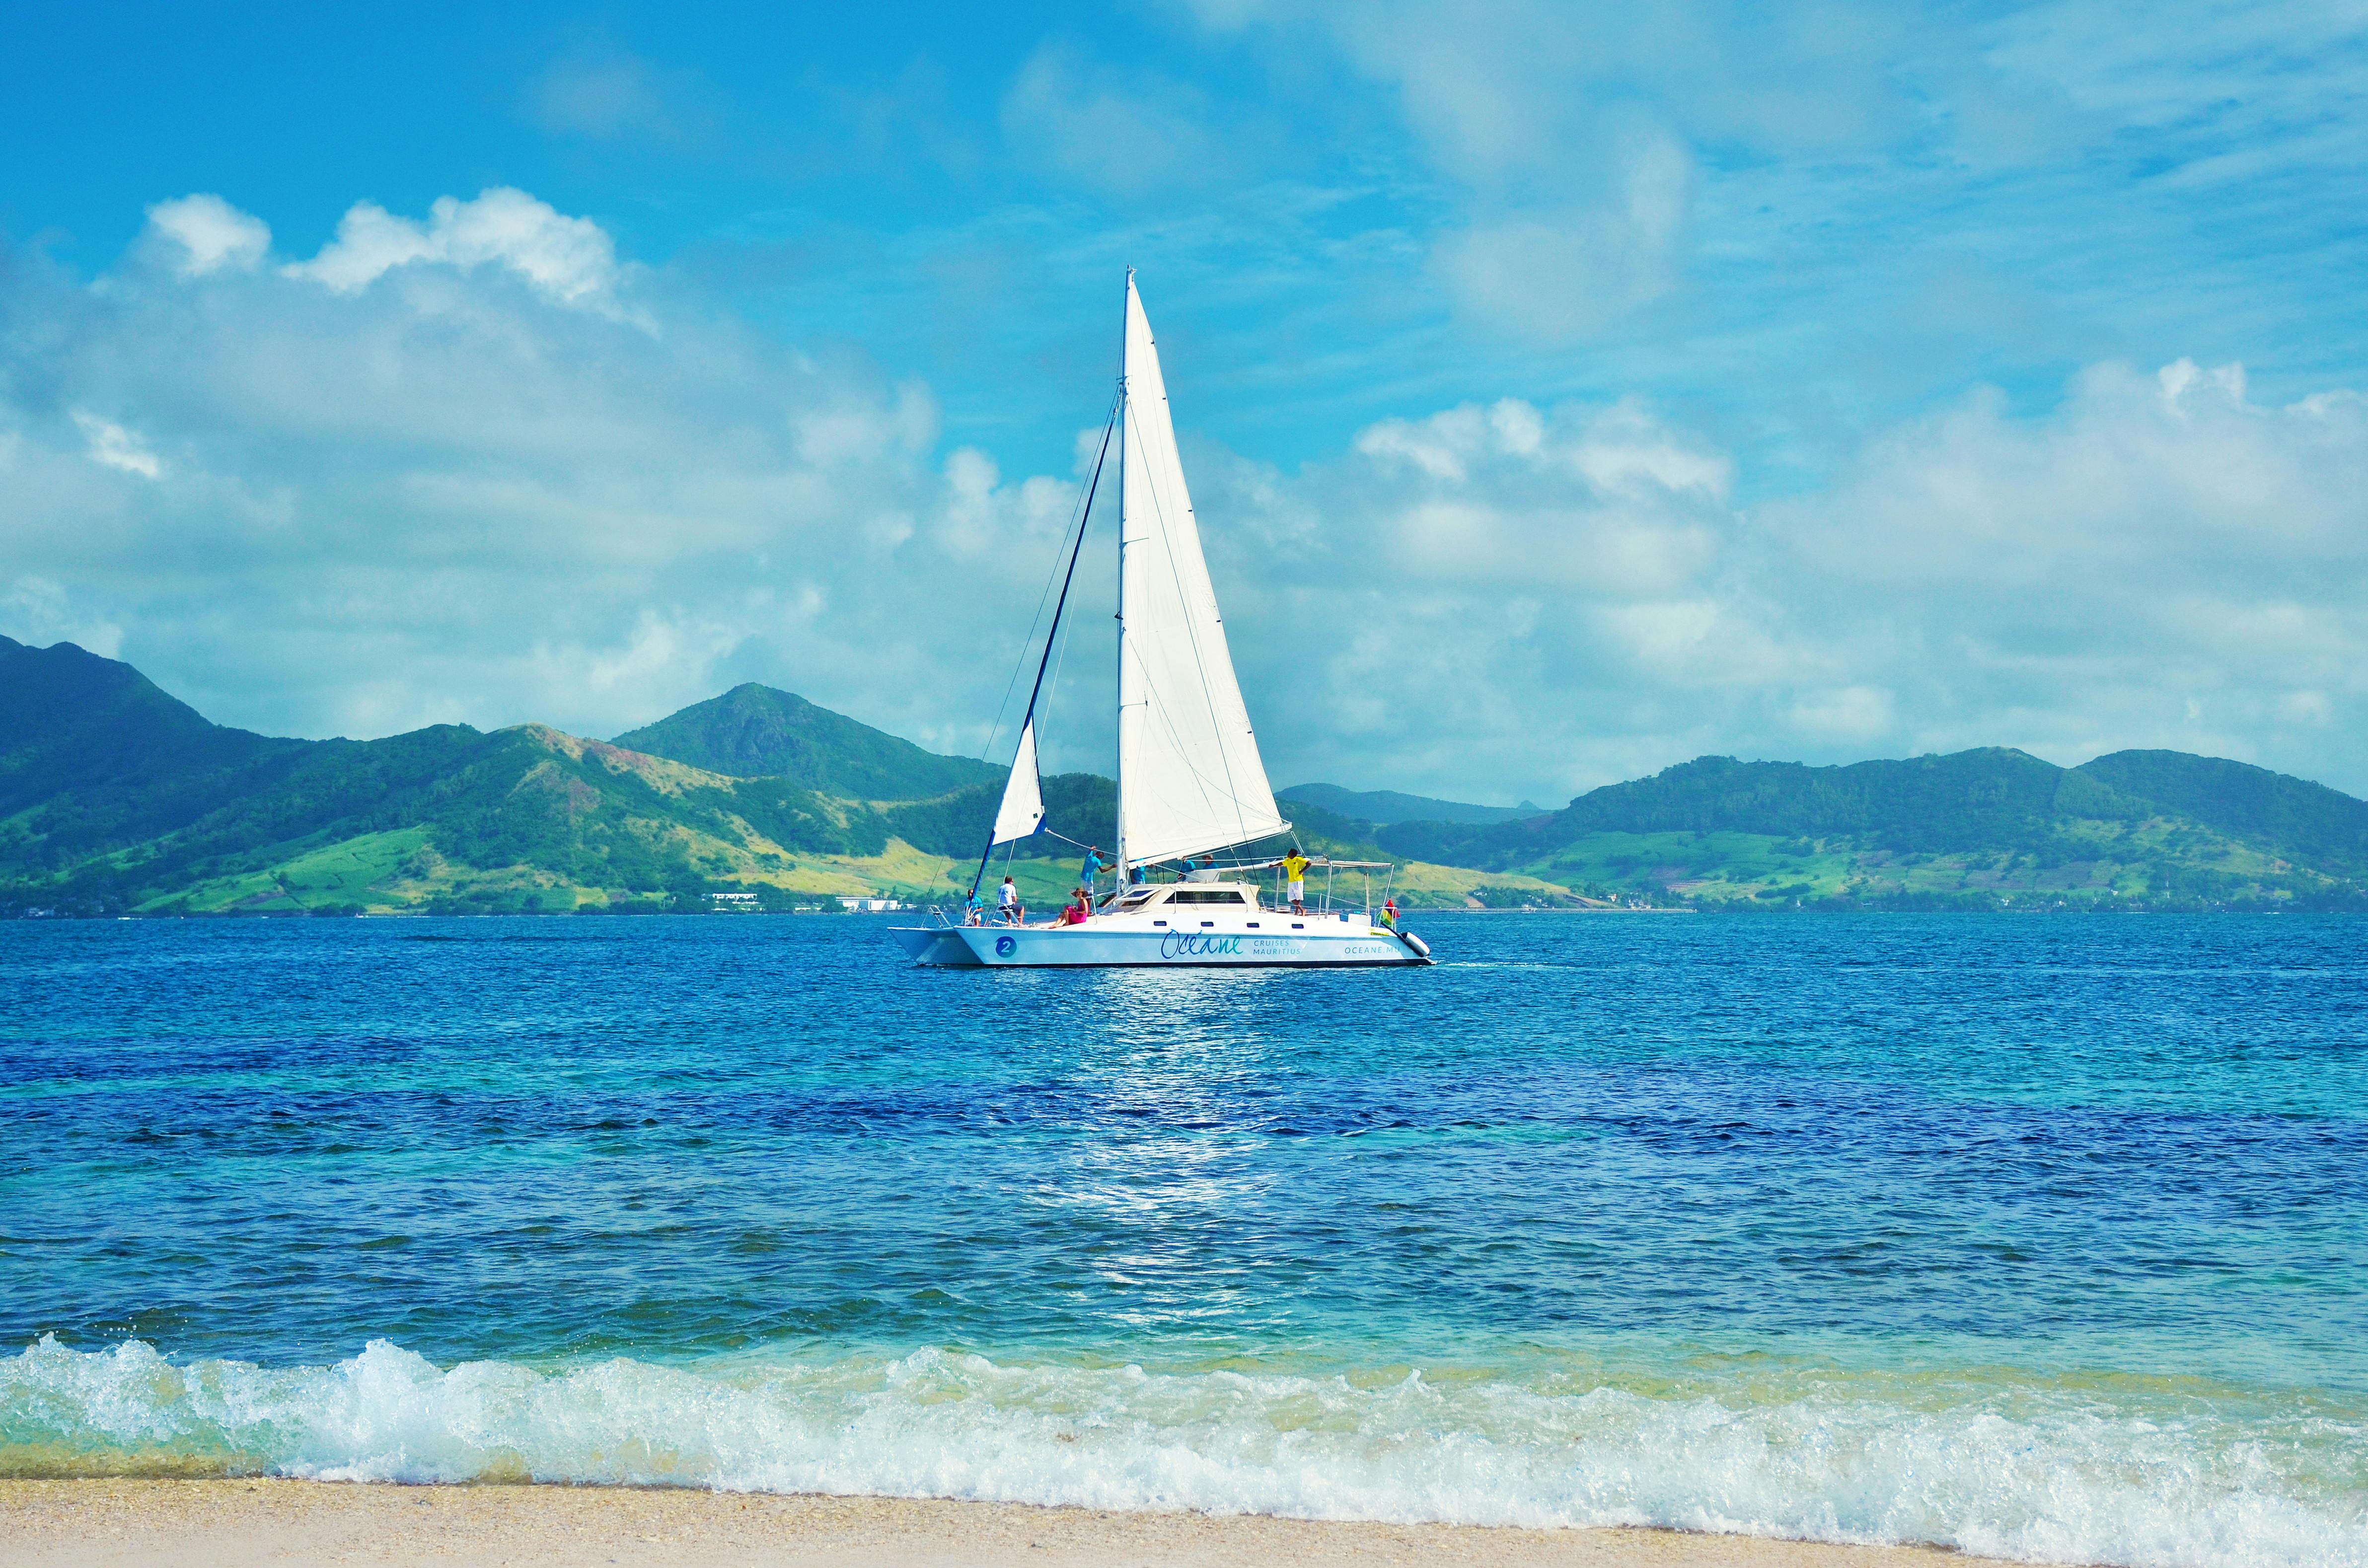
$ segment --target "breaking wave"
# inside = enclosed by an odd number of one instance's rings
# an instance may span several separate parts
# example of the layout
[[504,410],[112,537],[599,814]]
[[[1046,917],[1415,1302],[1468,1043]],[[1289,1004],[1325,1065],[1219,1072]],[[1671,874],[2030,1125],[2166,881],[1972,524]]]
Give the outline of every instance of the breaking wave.
[[2007,1373],[1900,1375],[1727,1365],[1681,1379],[1396,1368],[1366,1375],[1000,1362],[962,1352],[674,1366],[623,1359],[548,1370],[500,1360],[439,1367],[383,1339],[336,1366],[272,1369],[228,1359],[175,1363],[141,1341],[85,1353],[47,1337],[0,1365],[0,1473],[31,1475],[259,1473],[356,1481],[538,1480],[956,1498],[1331,1518],[1545,1526],[1639,1525],[1843,1541],[1930,1542],[2011,1559],[2141,1565],[2368,1564],[2368,1422],[2360,1411],[2298,1395],[2270,1398],[2163,1380],[2042,1380]]

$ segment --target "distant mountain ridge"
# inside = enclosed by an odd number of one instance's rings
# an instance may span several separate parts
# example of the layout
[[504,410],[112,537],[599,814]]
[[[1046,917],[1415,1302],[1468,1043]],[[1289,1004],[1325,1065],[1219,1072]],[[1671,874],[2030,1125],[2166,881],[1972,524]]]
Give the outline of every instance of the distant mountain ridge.
[[[756,889],[774,903],[884,891],[944,895],[968,877],[1001,792],[1005,769],[934,754],[783,692],[746,686],[629,734],[630,747],[527,724],[490,733],[446,724],[373,741],[278,739],[212,724],[131,667],[66,643],[37,650],[0,638],[0,909],[91,913],[511,912],[590,908],[704,908],[710,892]],[[1111,780],[1080,773],[1044,779],[1048,830],[1085,843],[1107,839],[1116,809]],[[1022,847],[1069,865],[1018,869],[1039,882],[1075,877],[1074,850],[1049,835]],[[745,768],[781,764],[778,774],[728,774],[657,754],[658,746]]]
[[[274,738],[213,724],[131,667],[63,642],[40,650],[0,636],[0,825],[38,807],[47,807],[40,858],[51,866],[99,849],[173,832],[214,809],[222,799],[270,789],[317,743]],[[11,840],[0,827],[0,846]]]
[[1922,851],[1975,844],[2009,845],[2049,831],[2059,818],[2131,822],[2169,809],[2220,832],[2281,842],[2302,842],[2351,871],[2368,871],[2368,804],[2317,784],[2236,762],[2160,751],[2115,753],[2068,770],[2011,748],[1985,748],[1944,756],[1823,767],[1704,756],[1643,779],[1605,786],[1577,798],[1562,811],[1514,823],[1457,830],[1412,822],[1381,835],[1386,845],[1433,848],[1486,859],[1518,858],[1595,833],[1736,832],[1762,835],[1868,837],[1896,850]]
[[[446,724],[370,742],[285,740],[213,724],[129,666],[64,643],[39,650],[0,637],[0,912],[297,913],[706,908],[711,892],[756,890],[771,906],[840,892],[938,896],[967,883],[1002,789],[1002,768],[935,755],[783,692],[748,685],[606,744],[529,723],[491,733]],[[2319,785],[2234,762],[2158,751],[2121,752],[2070,769],[1997,748],[1827,768],[1710,756],[1580,796],[1563,810],[1501,821],[1372,820],[1286,790],[1293,834],[1248,849],[1254,854],[1291,842],[1347,858],[1400,857],[1399,890],[1419,898],[1495,905],[1592,899],[1700,905],[2368,908],[2368,804]],[[1094,774],[1044,779],[1047,835],[1023,846],[1016,868],[1036,899],[1058,898],[1075,874],[1075,842],[1109,844],[1115,786]],[[1454,802],[1331,787],[1328,797],[1352,806],[1436,810]]]
[[[2143,890],[2176,885],[2190,898],[2358,898],[2368,881],[2368,803],[2307,780],[2231,761],[2162,751],[2122,751],[2067,770],[2011,748],[1986,748],[1948,755],[1821,767],[1708,756],[1584,794],[1557,812],[1494,826],[1407,822],[1382,829],[1376,837],[1394,853],[1447,863],[1701,895],[1714,881],[1758,897],[1771,879],[1716,876],[1693,849],[1711,837],[1787,842],[1787,896],[1928,896],[2011,892],[2122,894],[2115,869],[2148,863],[2161,868]],[[1944,862],[1958,882],[1941,888],[1941,878],[1890,874]],[[2061,874],[2066,866],[2092,868],[2085,882]],[[1727,843],[1710,855],[1735,859],[1744,846]]]
[[819,792],[858,800],[890,801],[928,799],[1003,776],[1006,770],[973,759],[940,756],[777,688],[746,683],[615,738],[614,744],[729,777],[780,777]]
[[1313,803],[1341,817],[1383,825],[1408,821],[1429,821],[1452,824],[1490,824],[1543,814],[1546,809],[1526,801],[1516,807],[1497,807],[1453,801],[1390,790],[1355,790],[1330,783],[1307,783],[1277,791],[1278,799]]

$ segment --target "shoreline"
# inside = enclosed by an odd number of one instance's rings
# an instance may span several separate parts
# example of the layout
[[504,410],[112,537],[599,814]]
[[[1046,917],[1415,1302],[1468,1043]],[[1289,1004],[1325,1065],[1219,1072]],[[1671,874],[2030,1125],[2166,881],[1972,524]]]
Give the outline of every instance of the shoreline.
[[598,1563],[713,1565],[791,1562],[859,1562],[890,1568],[924,1564],[1167,1563],[1182,1568],[1274,1568],[1280,1563],[1348,1561],[1504,1568],[1575,1564],[1600,1568],[1935,1568],[1991,1562],[1941,1547],[1849,1545],[1643,1528],[1554,1528],[1308,1520],[1258,1515],[1127,1512],[985,1502],[541,1483],[423,1485],[256,1478],[0,1480],[0,1560],[27,1568],[231,1567],[251,1563],[427,1562],[454,1566]]

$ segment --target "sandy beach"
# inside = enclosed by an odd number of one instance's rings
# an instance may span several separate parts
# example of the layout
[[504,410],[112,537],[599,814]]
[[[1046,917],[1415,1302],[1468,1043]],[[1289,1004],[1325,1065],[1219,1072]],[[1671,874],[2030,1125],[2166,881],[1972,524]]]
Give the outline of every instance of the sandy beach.
[[817,1562],[876,1564],[1154,1563],[1232,1568],[1304,1562],[1611,1565],[1637,1568],[1924,1568],[1985,1562],[1930,1548],[1840,1546],[1651,1530],[1551,1530],[1305,1521],[1260,1517],[1131,1513],[944,1501],[528,1485],[411,1486],[250,1479],[0,1481],[0,1560],[15,1568],[96,1568],[152,1563],[197,1568],[259,1563],[624,1564],[711,1565]]

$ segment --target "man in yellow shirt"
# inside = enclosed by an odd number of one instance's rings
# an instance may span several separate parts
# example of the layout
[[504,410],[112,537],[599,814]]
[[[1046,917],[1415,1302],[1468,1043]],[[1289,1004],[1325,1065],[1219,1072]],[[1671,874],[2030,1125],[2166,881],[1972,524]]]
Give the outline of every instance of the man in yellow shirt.
[[1304,877],[1305,871],[1312,862],[1295,847],[1284,857],[1281,862],[1287,883],[1287,897],[1292,913],[1304,915]]

